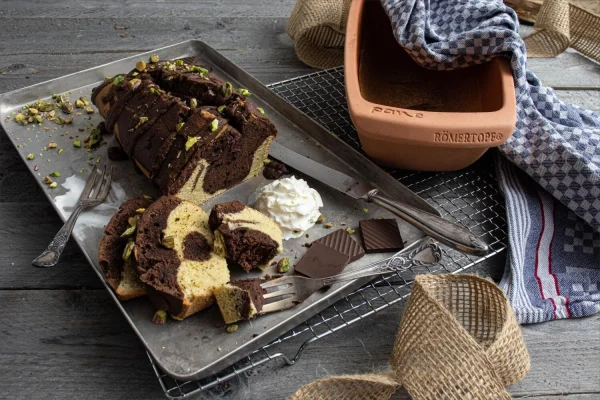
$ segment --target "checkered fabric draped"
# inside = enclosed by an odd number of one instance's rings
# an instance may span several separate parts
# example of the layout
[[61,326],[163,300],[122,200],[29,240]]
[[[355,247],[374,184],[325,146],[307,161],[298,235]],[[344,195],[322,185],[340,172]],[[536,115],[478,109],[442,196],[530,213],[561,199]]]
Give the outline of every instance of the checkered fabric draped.
[[[552,319],[588,315],[600,311],[599,273],[600,269],[600,211],[600,119],[597,114],[560,101],[551,88],[544,87],[536,76],[528,70],[525,46],[518,32],[519,27],[516,13],[498,0],[380,0],[390,19],[397,40],[417,63],[427,68],[441,70],[461,68],[485,62],[497,56],[510,57],[517,98],[517,124],[512,137],[499,149],[505,158],[497,158],[501,189],[506,195],[509,229],[510,251],[507,270],[501,285],[505,289],[521,323],[539,322]],[[518,173],[506,160],[519,167],[526,175]],[[547,192],[526,190],[539,185]],[[564,270],[563,277],[558,277],[556,269]]]

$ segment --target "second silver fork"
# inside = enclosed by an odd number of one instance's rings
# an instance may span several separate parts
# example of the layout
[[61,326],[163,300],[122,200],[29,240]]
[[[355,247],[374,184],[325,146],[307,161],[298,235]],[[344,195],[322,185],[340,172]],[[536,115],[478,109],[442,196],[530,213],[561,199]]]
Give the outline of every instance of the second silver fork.
[[[368,277],[391,273],[404,271],[414,266],[433,266],[441,261],[442,255],[441,248],[428,237],[414,243],[388,259],[371,264],[357,270],[326,278],[315,279],[294,275],[286,276],[261,283],[261,287],[267,292],[264,296],[265,302],[260,313],[266,313],[288,309],[302,302],[320,289],[337,283],[364,277]],[[422,261],[416,257],[425,255],[430,261]]]
[[86,208],[93,207],[102,203],[108,195],[112,179],[112,166],[108,168],[105,165],[101,171],[95,168],[87,179],[86,184],[80,197],[77,205],[68,219],[42,254],[32,261],[33,266],[45,268],[51,267],[57,264],[60,257],[73,230],[75,223],[81,212]]

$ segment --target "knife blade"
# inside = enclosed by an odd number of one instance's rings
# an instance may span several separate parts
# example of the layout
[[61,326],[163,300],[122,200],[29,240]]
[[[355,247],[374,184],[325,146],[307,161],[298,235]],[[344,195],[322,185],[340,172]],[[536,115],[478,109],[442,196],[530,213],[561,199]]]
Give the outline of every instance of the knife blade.
[[274,141],[271,145],[269,153],[272,157],[277,159],[289,166],[331,187],[356,199],[359,199],[366,195],[373,187],[367,183],[361,182],[343,173],[333,169],[301,155]]
[[301,172],[325,184],[330,187],[355,199],[361,199],[379,205],[420,229],[433,238],[455,249],[468,254],[483,256],[489,253],[489,248],[487,244],[461,225],[455,224],[440,217],[407,204],[389,198],[379,193],[379,191],[367,183],[355,179],[339,171],[335,170],[299,154],[274,141],[271,145],[269,153],[272,157]]

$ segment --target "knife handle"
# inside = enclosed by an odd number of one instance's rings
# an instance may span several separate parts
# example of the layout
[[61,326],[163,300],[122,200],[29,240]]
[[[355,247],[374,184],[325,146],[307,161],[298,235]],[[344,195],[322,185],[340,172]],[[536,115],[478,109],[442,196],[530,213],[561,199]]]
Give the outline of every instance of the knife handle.
[[457,224],[448,221],[438,216],[411,206],[391,199],[379,193],[378,189],[374,189],[365,194],[365,201],[379,205],[420,229],[428,235],[442,243],[461,252],[478,256],[486,256],[489,252],[489,248],[487,244],[475,236],[467,229]]

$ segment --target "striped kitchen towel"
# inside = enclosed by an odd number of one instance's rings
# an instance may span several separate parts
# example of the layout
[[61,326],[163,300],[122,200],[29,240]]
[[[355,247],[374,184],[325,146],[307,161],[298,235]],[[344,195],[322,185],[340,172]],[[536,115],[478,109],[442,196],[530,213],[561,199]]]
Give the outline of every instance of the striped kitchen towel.
[[552,89],[544,87],[536,76],[528,70],[525,46],[518,32],[519,26],[516,14],[499,0],[380,0],[390,19],[397,40],[417,63],[426,68],[441,70],[462,68],[488,61],[497,56],[510,57],[517,98],[517,123],[513,136],[499,149],[504,158],[498,158],[500,186],[506,197],[510,247],[507,268],[501,283],[521,323],[535,323],[554,319],[585,316],[600,311],[600,150],[600,118],[595,113],[561,102]]

